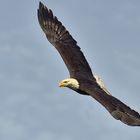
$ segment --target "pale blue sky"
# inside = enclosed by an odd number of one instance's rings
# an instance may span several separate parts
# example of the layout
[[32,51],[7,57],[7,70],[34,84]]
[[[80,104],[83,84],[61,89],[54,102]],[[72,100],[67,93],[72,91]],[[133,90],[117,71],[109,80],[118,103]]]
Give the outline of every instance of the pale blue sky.
[[[68,72],[60,56],[54,48],[46,39],[38,23],[37,16],[38,0],[1,0],[0,9],[0,67],[0,140],[86,140],[91,140],[95,139],[102,140],[125,140],[140,140],[140,127],[130,127],[112,118],[108,112],[98,103],[92,98],[80,95],[66,88],[58,88],[58,82],[68,77]],[[140,95],[139,91],[140,83],[139,81],[140,77],[140,27],[140,1],[124,0],[82,0],[70,0],[43,0],[42,2],[52,9],[54,13],[58,18],[66,27],[77,41],[85,55],[94,72],[104,79],[109,91],[116,97],[134,109],[140,112]]]

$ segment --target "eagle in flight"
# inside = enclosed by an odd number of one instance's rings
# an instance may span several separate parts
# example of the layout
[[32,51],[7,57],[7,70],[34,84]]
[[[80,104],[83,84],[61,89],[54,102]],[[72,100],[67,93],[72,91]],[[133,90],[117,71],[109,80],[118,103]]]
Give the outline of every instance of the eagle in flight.
[[100,78],[92,73],[91,69],[79,46],[78,46],[76,41],[70,34],[63,25],[57,18],[57,17],[53,15],[52,11],[40,2],[39,4],[38,15],[38,21],[48,40],[57,50],[61,56],[67,67],[69,71],[70,77],[70,78],[64,80],[59,83],[60,88],[61,87],[67,87],[83,95],[88,95],[92,97],[105,107],[108,111],[115,119],[119,120],[128,125],[133,126],[140,126],[140,114],[126,105],[122,102],[110,94],[105,87],[104,84]]

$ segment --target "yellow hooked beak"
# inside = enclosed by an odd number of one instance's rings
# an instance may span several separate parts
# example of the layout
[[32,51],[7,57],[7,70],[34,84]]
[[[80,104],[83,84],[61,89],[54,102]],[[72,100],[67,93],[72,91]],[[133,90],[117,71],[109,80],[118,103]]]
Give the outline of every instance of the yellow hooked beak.
[[59,87],[65,87],[65,83],[64,82],[60,82],[59,85]]

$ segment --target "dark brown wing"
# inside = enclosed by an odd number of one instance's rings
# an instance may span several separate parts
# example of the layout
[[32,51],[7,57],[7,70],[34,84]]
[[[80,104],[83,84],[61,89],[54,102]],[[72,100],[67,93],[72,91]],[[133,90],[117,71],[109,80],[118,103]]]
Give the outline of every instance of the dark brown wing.
[[140,114],[134,110],[129,107],[125,104],[116,98],[111,95],[108,94],[103,90],[99,87],[95,85],[91,84],[87,84],[86,86],[85,84],[81,86],[81,90],[82,90],[89,94],[90,95],[103,105],[110,113],[115,119],[119,120],[128,125],[133,126],[140,126]]
[[62,24],[53,14],[52,11],[45,6],[40,2],[39,4],[38,15],[38,19],[41,27],[50,43],[57,49],[64,61],[69,71],[71,77],[78,79],[80,76],[80,78],[93,79],[93,76],[89,65],[80,49],[77,45],[77,43],[72,37]]

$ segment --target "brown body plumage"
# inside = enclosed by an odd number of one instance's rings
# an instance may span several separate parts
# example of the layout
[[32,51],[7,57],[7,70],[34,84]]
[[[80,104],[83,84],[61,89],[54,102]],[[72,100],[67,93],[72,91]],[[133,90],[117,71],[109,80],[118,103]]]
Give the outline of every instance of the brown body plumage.
[[133,110],[129,107],[116,98],[106,92],[102,87],[96,80],[96,79],[92,73],[91,69],[82,52],[76,41],[74,40],[70,34],[58,19],[53,15],[52,11],[45,6],[40,2],[39,4],[38,15],[38,19],[41,27],[50,43],[57,49],[64,61],[68,69],[70,74],[70,78],[65,80],[60,83],[60,86],[66,87],[65,86],[70,88],[81,94],[91,96],[103,105],[110,113],[115,119],[119,120],[128,125],[133,126],[140,126],[140,117],[139,113]]

